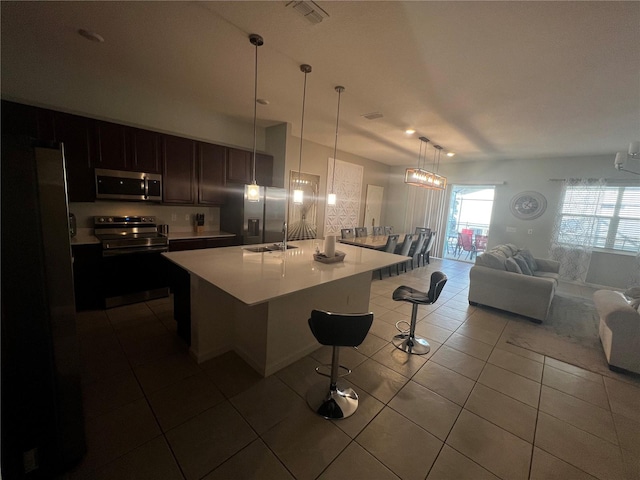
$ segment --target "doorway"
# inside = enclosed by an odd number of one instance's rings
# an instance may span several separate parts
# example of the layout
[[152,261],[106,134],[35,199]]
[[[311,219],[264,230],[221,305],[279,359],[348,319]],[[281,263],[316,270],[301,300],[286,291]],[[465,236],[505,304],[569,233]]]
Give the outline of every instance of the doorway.
[[444,250],[444,258],[474,263],[477,255],[485,250],[489,233],[495,190],[495,186],[477,185],[452,185],[448,216],[446,242]]

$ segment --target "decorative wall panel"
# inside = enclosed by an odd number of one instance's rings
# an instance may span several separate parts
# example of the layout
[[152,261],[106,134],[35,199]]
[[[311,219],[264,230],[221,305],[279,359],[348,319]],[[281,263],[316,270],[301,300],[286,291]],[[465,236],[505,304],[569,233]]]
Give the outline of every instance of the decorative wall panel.
[[[316,175],[291,171],[290,176],[288,215],[288,240],[299,240],[312,239],[316,238],[318,229],[317,222],[317,216],[319,187],[320,177]],[[303,191],[303,202],[300,206],[293,203],[293,191],[299,188]]]
[[337,202],[335,206],[326,205],[325,218],[325,235],[339,235],[342,228],[350,228],[359,226],[359,217],[362,189],[364,170],[362,166],[335,159],[335,177],[333,173],[334,163],[334,158],[328,158],[327,196],[331,191],[331,184],[333,178],[334,186],[334,192],[337,196]]

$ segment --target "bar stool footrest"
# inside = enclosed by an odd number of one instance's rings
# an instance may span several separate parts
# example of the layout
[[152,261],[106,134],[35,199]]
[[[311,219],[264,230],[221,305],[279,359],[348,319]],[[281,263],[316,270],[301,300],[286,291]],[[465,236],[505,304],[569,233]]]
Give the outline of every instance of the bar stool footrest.
[[[323,364],[315,368],[316,373],[322,376],[324,376],[330,378],[331,376],[330,374],[332,365],[330,364]],[[339,374],[337,378],[341,378],[346,376],[352,373],[352,370],[345,366],[339,364],[338,368],[343,370],[346,373]],[[324,368],[328,369],[329,373],[325,373],[319,370],[323,369]]]

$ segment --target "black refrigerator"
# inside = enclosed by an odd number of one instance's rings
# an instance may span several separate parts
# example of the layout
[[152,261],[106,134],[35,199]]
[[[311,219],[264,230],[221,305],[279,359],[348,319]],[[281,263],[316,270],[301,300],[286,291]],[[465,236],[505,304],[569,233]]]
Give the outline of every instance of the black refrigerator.
[[86,451],[81,393],[79,354],[76,326],[72,263],[63,149],[61,145],[42,145],[30,139],[3,136],[1,164],[1,327],[1,456],[2,479],[54,478],[80,461]]

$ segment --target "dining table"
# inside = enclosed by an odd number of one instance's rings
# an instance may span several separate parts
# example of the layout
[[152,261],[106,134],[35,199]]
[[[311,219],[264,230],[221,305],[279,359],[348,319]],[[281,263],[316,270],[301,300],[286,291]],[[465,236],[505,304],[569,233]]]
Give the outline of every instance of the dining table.
[[[370,235],[362,237],[345,238],[337,239],[341,243],[378,250],[384,250],[386,246],[389,235]],[[402,233],[404,234],[399,234],[397,245],[401,245],[404,240],[406,234]]]

